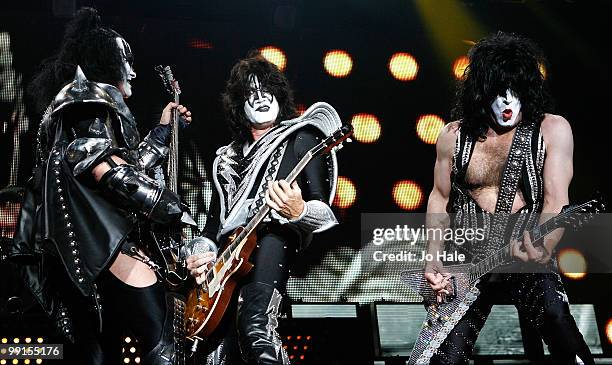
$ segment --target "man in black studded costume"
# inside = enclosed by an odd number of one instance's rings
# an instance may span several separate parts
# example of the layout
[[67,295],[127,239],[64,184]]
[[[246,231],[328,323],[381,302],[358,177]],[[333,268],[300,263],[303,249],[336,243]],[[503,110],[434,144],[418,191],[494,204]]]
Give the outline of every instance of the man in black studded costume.
[[[540,67],[544,60],[540,52],[533,43],[519,36],[499,32],[478,42],[469,53],[470,62],[463,79],[459,84],[455,112],[458,122],[447,124],[437,140],[437,158],[434,173],[434,187],[429,197],[427,210],[433,226],[448,224],[446,213],[454,213],[455,227],[469,227],[484,222],[490,223],[489,240],[468,247],[475,260],[485,257],[504,243],[493,239],[498,232],[512,232],[512,255],[519,260],[518,271],[485,275],[477,286],[479,290],[476,298],[466,299],[464,313],[450,313],[442,320],[457,324],[441,329],[440,340],[418,341],[415,347],[425,351],[419,358],[411,357],[411,364],[468,364],[478,335],[493,305],[500,301],[513,303],[529,329],[536,332],[547,344],[554,364],[593,364],[593,358],[569,311],[568,300],[551,256],[563,233],[559,229],[546,237],[542,246],[536,247],[520,230],[538,223],[535,213],[550,213],[542,221],[559,212],[568,202],[568,189],[572,176],[573,137],[569,123],[563,117],[547,113],[549,101]],[[427,264],[425,276],[441,302],[449,292],[449,275],[445,273],[442,262],[434,261]],[[521,211],[521,225],[497,227],[491,213],[512,214]],[[443,242],[430,240],[428,250],[434,254],[443,249]],[[525,269],[533,265],[536,270]]]
[[[298,251],[310,242],[312,233],[325,230],[338,223],[330,207],[335,189],[337,173],[335,153],[317,157],[310,162],[291,186],[283,180],[309,150],[341,126],[340,118],[332,107],[324,103],[316,103],[297,118],[288,82],[278,68],[256,52],[233,66],[223,99],[234,138],[232,143],[219,149],[213,167],[214,190],[204,234],[211,243],[222,245],[235,228],[244,224],[267,203],[272,209],[270,216],[257,228],[258,244],[251,258],[254,267],[239,285],[233,308],[225,317],[226,322],[220,330],[225,335],[221,345],[208,356],[207,364],[288,364],[289,360],[276,331],[281,299],[285,291],[290,266]],[[188,268],[199,283],[203,280],[204,264],[212,254],[201,254],[188,257]]]
[[28,187],[10,256],[21,264],[22,275],[45,311],[55,320],[62,335],[75,346],[66,346],[66,360],[76,364],[117,364],[122,362],[121,346],[124,335],[138,339],[144,364],[174,364],[178,362],[181,342],[176,340],[173,324],[180,302],[166,290],[154,271],[144,262],[150,254],[140,233],[152,222],[164,225],[193,223],[178,196],[164,187],[163,181],[155,179],[168,152],[169,121],[172,108],[177,108],[185,122],[191,122],[190,111],[171,102],[163,111],[160,123],[141,141],[134,118],[123,100],[132,94],[130,82],[136,75],[132,67],[133,58],[129,44],[116,31],[102,26],[95,9],[83,8],[67,26],[62,46],[57,56],[47,60],[30,89],[40,107],[47,105],[38,133],[36,166]]

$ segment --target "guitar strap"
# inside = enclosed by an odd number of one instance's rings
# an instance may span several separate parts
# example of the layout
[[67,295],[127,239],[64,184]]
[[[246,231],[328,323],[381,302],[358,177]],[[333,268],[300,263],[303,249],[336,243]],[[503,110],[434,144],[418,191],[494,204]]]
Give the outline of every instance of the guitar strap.
[[513,204],[525,159],[530,152],[530,142],[534,124],[526,122],[522,122],[517,126],[501,180],[496,204],[495,213],[491,222],[489,233],[489,238],[488,251],[492,251],[501,247],[505,244],[506,237],[505,233]]
[[[525,159],[530,150],[530,144],[533,127],[533,123],[521,122],[516,128],[500,184],[495,213],[488,231],[488,243],[484,251],[491,253],[504,244],[506,228],[510,215]],[[430,360],[458,322],[464,315],[479,295],[480,291],[476,285],[478,281],[469,288],[464,299],[459,303],[453,302],[444,306],[430,305],[427,315],[407,364],[429,365]]]

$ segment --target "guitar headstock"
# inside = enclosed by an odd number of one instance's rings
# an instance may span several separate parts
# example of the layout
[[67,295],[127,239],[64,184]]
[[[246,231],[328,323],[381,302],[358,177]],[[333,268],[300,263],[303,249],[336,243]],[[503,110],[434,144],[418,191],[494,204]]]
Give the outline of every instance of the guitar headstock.
[[166,66],[156,65],[155,68],[163,82],[164,85],[168,93],[172,96],[180,94],[181,92],[178,82],[174,77],[170,66]]
[[346,140],[353,134],[353,127],[349,124],[345,124],[340,128],[336,130],[333,134],[325,139],[310,150],[309,152],[314,156],[321,154],[326,154],[334,148],[342,144]]
[[581,204],[564,206],[560,214],[556,217],[559,226],[570,226],[574,229],[580,228],[593,218],[595,214],[606,212],[606,204],[600,196],[597,196]]

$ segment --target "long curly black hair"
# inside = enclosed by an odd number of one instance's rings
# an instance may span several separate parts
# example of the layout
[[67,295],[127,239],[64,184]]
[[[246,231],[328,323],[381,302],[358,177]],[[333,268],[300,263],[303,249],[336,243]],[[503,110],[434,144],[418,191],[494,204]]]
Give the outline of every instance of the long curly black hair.
[[116,85],[122,80],[122,57],[115,40],[116,37],[121,37],[116,31],[102,26],[100,17],[96,9],[85,7],[80,9],[66,27],[61,46],[57,54],[43,61],[38,72],[28,86],[28,93],[31,98],[37,113],[41,114],[64,85],[73,80],[77,65],[80,65],[86,77],[91,81],[101,82]]
[[248,91],[249,75],[255,74],[263,85],[277,98],[279,105],[279,112],[276,123],[293,118],[297,116],[296,108],[294,103],[293,92],[287,79],[277,66],[265,59],[258,50],[253,50],[248,53],[247,58],[241,60],[235,64],[230,73],[230,77],[226,84],[226,88],[222,96],[222,102],[229,122],[229,126],[235,142],[241,144],[252,140],[252,135],[250,131],[250,123],[245,114],[244,109],[244,104],[248,96]]
[[546,112],[550,112],[552,108],[552,101],[543,75],[540,69],[540,65],[546,65],[546,61],[539,47],[531,40],[515,34],[500,31],[477,42],[468,53],[469,64],[465,71],[464,77],[458,83],[453,111],[453,120],[459,120],[463,130],[475,138],[484,139],[492,118],[491,102],[499,95],[505,95],[506,89],[512,89],[520,99],[521,103],[522,120],[532,123],[540,123],[543,119]]

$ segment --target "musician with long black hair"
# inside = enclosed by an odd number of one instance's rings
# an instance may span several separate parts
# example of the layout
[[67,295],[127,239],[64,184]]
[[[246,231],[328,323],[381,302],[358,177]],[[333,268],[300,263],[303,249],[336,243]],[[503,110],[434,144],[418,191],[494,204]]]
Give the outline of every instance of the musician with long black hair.
[[[459,228],[467,228],[487,222],[489,240],[462,247],[476,263],[501,247],[501,241],[494,239],[497,233],[515,229],[505,223],[501,226],[496,225],[497,219],[519,211],[556,214],[568,203],[568,189],[573,173],[573,139],[570,124],[562,116],[550,114],[551,102],[541,70],[546,61],[534,43],[520,36],[500,32],[478,41],[469,53],[469,63],[463,79],[459,82],[454,113],[458,121],[448,124],[442,131],[437,142],[437,156],[434,172],[434,186],[428,201],[427,212],[432,226],[449,224],[447,213],[455,213],[452,224]],[[555,364],[574,364],[578,359],[586,364],[593,364],[593,358],[569,311],[568,300],[551,258],[563,232],[558,229],[545,238],[542,245],[534,245],[523,231],[546,219],[529,213],[511,246],[512,254],[525,267],[534,267],[533,271],[486,275],[454,312],[440,314],[442,322],[451,324],[442,326],[434,339],[419,338],[411,362],[421,364],[468,364],[479,332],[485,322],[493,304],[501,300],[514,304],[529,328],[537,332],[547,344]],[[443,262],[433,261],[426,266],[425,276],[441,303],[449,292],[450,275],[445,272]],[[428,250],[434,255],[443,249],[443,242],[430,240]]]
[[[293,101],[292,91],[286,78],[277,66],[266,60],[257,50],[233,66],[222,100],[234,139],[230,144],[219,149],[213,167],[213,195],[204,232],[205,237],[223,249],[228,236],[237,228],[246,224],[267,204],[272,208],[270,216],[257,227],[257,245],[250,259],[254,267],[240,282],[223,324],[218,331],[223,333],[224,339],[208,358],[208,364],[288,364],[289,360],[276,331],[281,303],[285,291],[291,265],[298,252],[309,244],[313,234],[331,228],[337,221],[330,207],[335,189],[337,174],[335,153],[314,158],[291,185],[284,179],[310,149],[337,130],[341,125],[338,115],[330,105],[318,102],[298,117]],[[214,254],[199,254],[187,258],[188,267],[199,284],[206,279],[206,263]]]
[[61,47],[56,55],[45,61],[29,88],[39,112],[44,114],[39,129],[36,147],[37,159],[33,177],[30,181],[10,256],[20,263],[23,276],[43,308],[55,322],[61,334],[75,346],[66,346],[66,359],[75,364],[117,364],[122,362],[121,349],[123,336],[131,336],[139,341],[143,364],[173,364],[180,346],[174,336],[181,328],[174,328],[176,299],[169,294],[151,267],[140,232],[151,222],[173,226],[189,220],[188,211],[176,194],[165,188],[163,183],[153,177],[168,153],[171,111],[177,108],[185,122],[191,122],[191,113],[184,107],[170,102],[163,111],[160,122],[142,141],[138,133],[136,122],[124,100],[132,95],[131,81],[135,78],[131,48],[125,39],[115,31],[102,25],[96,10],[84,7],[67,26]]

